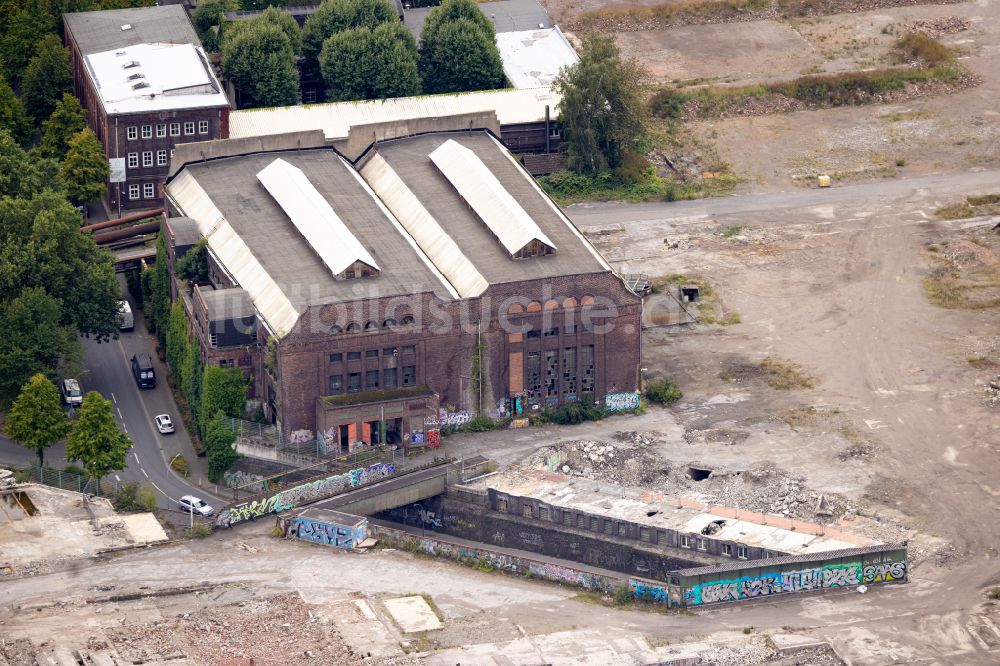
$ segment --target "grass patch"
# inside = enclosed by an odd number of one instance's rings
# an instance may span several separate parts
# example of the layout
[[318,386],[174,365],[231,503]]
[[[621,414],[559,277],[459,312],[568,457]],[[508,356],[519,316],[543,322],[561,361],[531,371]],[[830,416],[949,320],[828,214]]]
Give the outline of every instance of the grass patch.
[[726,238],[732,238],[741,234],[745,230],[745,225],[733,225],[728,227],[721,232],[721,235]]
[[973,206],[984,206],[1000,204],[1000,194],[992,193],[994,194],[990,194],[970,196],[966,199],[969,204]]
[[644,391],[644,395],[648,401],[665,406],[672,404],[681,398],[683,395],[680,389],[669,379],[662,378],[652,380],[647,383]]
[[584,28],[598,28],[609,22],[631,20],[662,25],[711,23],[730,18],[742,17],[748,13],[758,13],[766,10],[772,6],[771,0],[689,0],[645,7],[610,7],[583,13],[575,21]]
[[623,182],[611,171],[605,171],[593,176],[563,170],[538,178],[538,182],[545,192],[562,206],[582,201],[622,200],[631,202],[688,200],[711,196],[719,196],[730,193],[741,180],[733,174],[723,172],[699,182],[683,182],[660,177],[653,168],[645,169],[635,182]]
[[771,387],[780,390],[789,390],[795,388],[811,388],[815,386],[815,379],[804,372],[800,366],[789,361],[769,356],[761,362],[760,367],[767,373],[768,383]]
[[170,468],[182,476],[187,477],[189,473],[189,467],[187,462],[183,455],[176,455],[170,462]]
[[917,60],[929,66],[935,66],[952,61],[954,56],[951,50],[925,33],[921,32],[912,32],[904,35],[896,42],[894,49],[896,57],[904,62]]
[[185,537],[190,538],[205,538],[212,535],[212,529],[205,525],[196,523],[192,528],[186,528],[184,531]]
[[975,208],[966,201],[954,204],[950,204],[939,208],[935,210],[935,214],[938,218],[947,220],[964,219],[974,217],[976,212]]
[[715,118],[733,115],[752,101],[765,102],[776,96],[796,100],[811,108],[826,108],[842,106],[857,106],[878,102],[885,93],[901,90],[909,85],[935,81],[951,82],[963,71],[949,61],[930,67],[896,67],[860,72],[848,72],[800,77],[789,81],[729,88],[706,88],[695,90],[664,89],[652,94],[649,104],[650,112],[656,117],[679,119],[692,115],[697,118]]
[[977,216],[1000,213],[1000,194],[992,193],[988,194],[968,196],[962,201],[942,206],[935,211],[935,215],[940,219],[950,220],[971,218]]

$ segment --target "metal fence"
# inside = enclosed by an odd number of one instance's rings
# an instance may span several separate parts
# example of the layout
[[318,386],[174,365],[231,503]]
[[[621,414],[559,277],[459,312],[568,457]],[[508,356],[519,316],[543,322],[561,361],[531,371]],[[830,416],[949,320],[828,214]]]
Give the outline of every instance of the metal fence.
[[89,477],[75,473],[32,465],[28,468],[17,473],[17,479],[22,482],[31,483],[37,483],[76,492],[104,496],[108,495],[118,488],[117,484],[105,479],[99,484]]

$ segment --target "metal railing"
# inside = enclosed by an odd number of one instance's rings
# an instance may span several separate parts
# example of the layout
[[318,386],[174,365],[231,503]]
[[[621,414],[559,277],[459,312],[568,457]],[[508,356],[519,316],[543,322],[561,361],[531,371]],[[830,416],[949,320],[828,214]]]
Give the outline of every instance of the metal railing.
[[118,488],[118,484],[105,479],[99,484],[89,477],[74,473],[33,465],[17,473],[17,479],[22,482],[31,483],[37,483],[80,493],[106,496]]

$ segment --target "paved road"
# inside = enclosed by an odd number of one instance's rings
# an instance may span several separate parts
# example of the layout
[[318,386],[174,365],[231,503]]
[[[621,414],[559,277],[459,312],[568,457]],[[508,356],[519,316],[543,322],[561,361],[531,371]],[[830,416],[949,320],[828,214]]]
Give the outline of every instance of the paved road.
[[[764,213],[798,208],[840,205],[864,206],[866,202],[883,205],[895,201],[904,202],[916,196],[924,197],[931,194],[943,204],[954,201],[967,194],[998,190],[1000,186],[1000,169],[932,175],[908,179],[897,179],[823,189],[809,188],[770,194],[702,199],[690,201],[634,204],[611,202],[576,204],[565,209],[574,222],[582,228],[591,229],[627,224],[630,232],[668,222],[685,222],[698,223],[711,216]],[[796,224],[795,218],[774,219],[775,224]]]

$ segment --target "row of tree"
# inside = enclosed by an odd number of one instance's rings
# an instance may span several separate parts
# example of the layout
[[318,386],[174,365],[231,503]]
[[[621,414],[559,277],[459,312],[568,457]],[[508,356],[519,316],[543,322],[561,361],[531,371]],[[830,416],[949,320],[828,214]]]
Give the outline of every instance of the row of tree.
[[255,19],[225,22],[224,13],[235,8],[232,0],[205,0],[193,14],[195,26],[207,50],[219,49],[223,71],[249,102],[244,106],[278,106],[298,103],[300,73],[307,80],[322,80],[326,86],[326,98],[331,101],[389,98],[427,93],[445,93],[502,88],[506,83],[492,23],[479,9],[474,0],[446,0],[428,14],[419,45],[400,20],[389,0],[325,0],[306,22],[301,32],[293,17],[271,6]]

